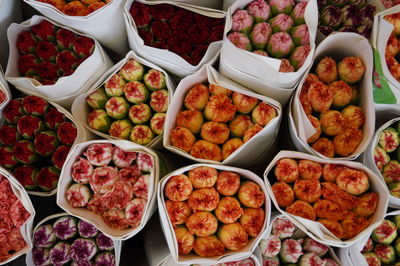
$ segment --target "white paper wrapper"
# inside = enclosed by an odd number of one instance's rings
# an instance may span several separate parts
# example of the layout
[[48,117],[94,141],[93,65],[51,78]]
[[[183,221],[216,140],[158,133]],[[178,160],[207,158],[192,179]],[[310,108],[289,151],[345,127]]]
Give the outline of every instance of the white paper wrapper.
[[[265,233],[262,238],[263,239],[268,239],[271,234],[272,228],[272,226],[277,218],[290,218],[283,215],[278,212],[273,212],[271,215],[271,221]],[[309,234],[307,234],[307,230],[304,231],[304,230],[299,227],[298,226],[294,232],[294,235],[299,236],[299,238],[303,238],[307,235],[314,240],[320,242],[319,239],[318,239],[313,236]],[[335,253],[332,247],[328,246],[329,250],[328,251],[330,256],[334,261],[340,265],[349,265],[347,264],[343,264],[343,261],[341,264],[341,261]],[[261,256],[261,259],[261,266],[263,263],[262,257]],[[259,248],[256,248],[259,250],[260,254],[261,255],[261,252]]]
[[[213,64],[218,59],[219,51],[221,47],[221,41],[211,43],[208,48],[201,62],[196,66],[190,64],[180,56],[170,51],[156,48],[144,45],[144,42],[138,34],[134,20],[129,12],[131,6],[134,0],[127,0],[124,11],[124,15],[128,38],[130,48],[137,54],[143,58],[154,63],[169,72],[182,78],[195,72],[200,69],[203,65],[208,63]],[[181,3],[174,1],[155,1],[137,0],[135,1],[150,5],[161,4],[170,4],[207,16],[217,18],[225,18],[225,12],[213,9]]]
[[10,262],[22,255],[27,253],[31,250],[32,246],[32,241],[30,233],[32,229],[35,214],[35,210],[29,197],[25,190],[15,178],[8,171],[1,167],[0,168],[0,174],[7,178],[9,181],[12,189],[17,198],[22,201],[21,202],[25,208],[31,215],[24,223],[20,228],[21,235],[27,244],[27,246],[19,251],[15,253],[8,259],[4,261],[0,262],[0,265],[6,265]]
[[[7,34],[10,50],[7,67],[5,75],[6,79],[18,89],[28,95],[34,95],[42,97],[48,100],[53,101],[67,108],[72,104],[73,99],[90,88],[93,83],[97,81],[100,77],[108,68],[112,66],[112,62],[98,42],[90,36],[83,34],[61,25],[41,16],[33,16],[32,18],[20,24],[12,23],[8,29]],[[17,39],[19,34],[42,21],[46,20],[58,26],[72,31],[77,34],[91,38],[95,41],[95,48],[93,54],[80,64],[73,74],[69,76],[59,78],[55,84],[51,85],[43,85],[36,80],[31,78],[21,77],[18,70],[18,63],[19,53],[16,44]],[[41,3],[36,1],[32,2]]]
[[0,65],[0,90],[4,92],[6,96],[6,100],[2,103],[0,103],[0,110],[1,112],[8,103],[11,99],[12,97],[10,89],[6,80],[5,80],[3,71]]
[[[51,215],[45,218],[38,223],[33,230],[31,229],[30,233],[30,237],[33,239],[34,234],[39,227],[43,224],[47,223],[48,221],[55,220],[61,217],[70,215],[70,214],[63,212],[65,213],[60,213]],[[122,241],[115,240],[113,239],[114,246],[115,258],[116,265],[119,265],[120,261],[122,244]],[[31,251],[27,254],[25,262],[27,266],[35,266],[33,259],[32,253]]]
[[[281,88],[289,89],[288,94],[290,95],[292,91],[290,90],[296,85],[313,62],[313,58],[315,47],[315,39],[318,21],[318,16],[314,15],[318,13],[318,8],[315,0],[308,1],[304,16],[308,29],[310,37],[310,52],[302,67],[297,72],[285,73],[279,72],[281,60],[270,57],[258,55],[251,52],[240,49],[230,42],[227,36],[232,27],[232,16],[236,10],[241,9],[254,0],[237,0],[228,10],[223,42],[221,50],[221,60],[222,64],[233,68],[237,71],[245,73],[253,78],[257,78],[265,84],[264,92],[262,94],[272,97],[275,88]],[[227,71],[224,75],[236,81],[234,74],[229,71]],[[299,3],[304,1],[295,1]]]
[[[380,136],[383,130],[384,130],[388,127],[393,126],[396,122],[400,121],[400,117],[398,117],[388,121],[380,127],[377,130],[372,140],[366,150],[364,154],[364,160],[363,162],[365,166],[366,166],[374,172],[377,176],[381,178],[383,183],[385,183],[384,179],[380,171],[376,165],[374,161],[374,157],[373,153],[375,148],[378,144]],[[400,198],[397,198],[389,194],[389,205],[390,207],[399,209],[400,207]]]
[[[205,7],[213,9],[217,9],[221,10],[222,9],[222,5],[221,0],[171,0],[169,1],[179,3],[193,5],[198,6]],[[146,0],[150,2],[155,1],[159,1],[157,0]]]
[[[267,97],[256,94],[226,78],[222,76],[213,68],[209,65],[205,65],[197,72],[181,80],[176,90],[172,102],[175,103],[168,108],[165,124],[163,143],[165,147],[173,152],[197,162],[206,163],[223,164],[239,166],[248,166],[254,163],[258,158],[269,150],[275,141],[278,131],[282,113],[281,106],[279,103]],[[202,82],[208,82],[211,84],[217,84],[230,90],[239,92],[246,95],[254,97],[263,101],[274,107],[278,115],[272,120],[258,133],[234,152],[221,162],[196,158],[184,151],[173,146],[170,142],[170,136],[171,132],[175,127],[175,123],[177,115],[181,109],[185,95],[194,85]]]
[[110,49],[114,52],[122,56],[127,52],[128,48],[126,40],[126,31],[124,25],[124,21],[121,15],[123,11],[125,0],[113,0],[105,6],[86,16],[69,16],[63,13],[53,6],[36,0],[23,0],[28,4],[45,16],[61,24],[83,33],[93,36],[97,40],[104,46]]
[[[174,261],[179,264],[213,264],[238,260],[250,256],[255,250],[265,231],[270,220],[271,208],[270,201],[262,181],[256,174],[247,170],[228,166],[207,164],[201,163],[203,164],[194,164],[181,168],[170,173],[161,179],[158,186],[157,197],[159,214],[162,227],[171,255]],[[172,176],[178,175],[201,166],[208,166],[223,171],[231,171],[241,176],[241,178],[253,181],[260,186],[266,197],[264,205],[265,218],[263,228],[260,233],[256,238],[250,238],[249,242],[245,247],[238,251],[226,251],[224,255],[204,258],[194,254],[182,255],[178,255],[178,246],[174,232],[173,226],[171,223],[166,210],[164,192],[165,185]]]
[[[359,241],[349,249],[349,254],[350,258],[353,263],[353,265],[367,265],[367,263],[364,257],[361,252],[365,244],[370,236],[370,234],[368,234]],[[394,211],[386,214],[385,219],[389,219],[393,218],[391,216],[399,215],[400,211]],[[378,223],[373,229],[379,225],[381,223]]]
[[[329,36],[317,47],[314,58],[315,65],[325,56],[329,56],[338,61],[348,56],[356,56],[361,58],[366,69],[362,80],[359,86],[360,101],[360,106],[363,110],[365,115],[365,123],[361,129],[363,134],[363,139],[354,153],[346,157],[336,157],[330,159],[337,160],[354,160],[366,149],[373,135],[375,123],[375,113],[372,96],[371,80],[372,76],[372,64],[373,64],[371,47],[366,38],[354,33],[336,33]],[[289,113],[289,126],[293,132],[292,139],[297,148],[302,151],[324,158],[328,158],[327,157],[315,151],[307,143],[307,139],[316,132],[304,111],[301,105],[299,98],[300,92],[308,73],[308,71],[299,84],[295,93],[293,99]]]
[[[87,118],[91,108],[87,105],[86,101],[86,97],[91,93],[96,90],[106,82],[109,78],[120,70],[125,63],[131,59],[135,59],[142,64],[150,68],[155,69],[162,72],[165,76],[166,82],[166,86],[168,91],[169,97],[169,106],[175,89],[175,85],[170,77],[167,72],[162,69],[154,64],[146,60],[139,57],[131,50],[124,58],[112,67],[100,78],[96,82],[87,93],[82,94],[75,99],[72,105],[71,110],[72,113],[77,120],[89,130],[95,134],[103,138],[110,139],[120,139],[110,135],[97,131],[89,127],[87,120]],[[155,137],[150,143],[144,146],[152,148],[162,148],[162,134]]]
[[[324,244],[336,247],[348,247],[356,243],[362,236],[370,234],[373,229],[384,217],[388,204],[388,190],[386,186],[379,177],[369,169],[363,165],[357,162],[341,161],[334,161],[320,158],[308,154],[292,151],[280,151],[267,167],[264,173],[264,179],[267,190],[275,207],[299,228],[315,240]],[[378,194],[379,196],[379,200],[376,211],[371,218],[371,222],[369,226],[356,236],[350,239],[342,241],[335,236],[321,224],[319,222],[313,221],[296,216],[289,213],[280,208],[272,191],[269,179],[269,173],[273,170],[275,165],[281,158],[306,159],[323,164],[326,163],[330,163],[341,164],[355,169],[364,171],[369,178],[370,186],[370,190]]]
[[[155,210],[156,206],[156,186],[164,170],[162,163],[162,157],[152,150],[137,144],[124,140],[94,140],[79,144],[72,148],[61,171],[60,178],[57,190],[57,205],[70,214],[92,223],[102,231],[106,235],[116,240],[126,240],[132,237],[142,230]],[[67,190],[73,181],[71,175],[71,168],[77,157],[82,155],[89,145],[97,143],[110,143],[126,151],[144,152],[152,156],[154,166],[149,179],[150,183],[148,189],[148,197],[140,225],[136,228],[130,228],[122,230],[113,229],[106,224],[101,216],[96,214],[85,208],[73,208],[68,202],[65,196]]]

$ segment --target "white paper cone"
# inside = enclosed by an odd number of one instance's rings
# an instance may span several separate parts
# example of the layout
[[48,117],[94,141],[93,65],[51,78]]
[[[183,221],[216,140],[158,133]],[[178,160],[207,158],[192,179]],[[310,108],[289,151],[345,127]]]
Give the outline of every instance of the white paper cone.
[[32,248],[32,239],[30,233],[32,229],[35,214],[35,210],[29,197],[25,190],[15,178],[8,171],[1,167],[0,168],[0,174],[7,178],[10,183],[12,189],[17,198],[19,199],[26,210],[30,213],[30,217],[26,220],[20,228],[21,235],[27,244],[27,246],[19,251],[15,253],[9,258],[7,260],[0,262],[0,265],[6,265],[20,256],[25,254],[29,252]]
[[[59,213],[51,215],[45,218],[38,223],[33,230],[31,229],[29,233],[32,239],[36,230],[43,224],[44,224],[49,221],[65,216],[69,216],[70,214],[63,212],[65,213]],[[114,252],[116,265],[119,265],[120,261],[122,244],[122,241],[116,240],[113,239],[114,247]],[[33,259],[32,253],[31,251],[27,254],[25,262],[27,266],[35,266]],[[96,229],[100,230],[99,228]]]
[[23,0],[28,4],[45,16],[61,24],[83,33],[93,36],[97,40],[103,45],[121,56],[127,52],[128,48],[126,40],[126,32],[122,15],[124,6],[125,0],[113,0],[104,7],[97,10],[86,16],[69,16],[64,14],[52,5],[35,0]]
[[7,82],[4,77],[4,74],[1,67],[0,68],[0,90],[4,92],[6,96],[6,98],[4,102],[0,103],[0,112],[1,112],[11,99],[12,97],[10,89]]
[[[265,231],[270,220],[271,208],[270,201],[262,181],[257,175],[247,170],[228,166],[205,164],[194,164],[179,169],[172,172],[167,175],[159,182],[157,194],[158,207],[162,228],[172,257],[175,262],[179,264],[212,264],[238,260],[250,256],[255,250]],[[174,232],[173,226],[168,216],[165,204],[164,189],[167,182],[173,176],[178,175],[201,166],[208,166],[223,171],[231,171],[241,176],[241,178],[253,181],[259,185],[266,197],[264,205],[265,218],[264,221],[263,228],[260,233],[256,238],[251,238],[249,242],[245,247],[238,251],[226,251],[224,255],[204,258],[194,254],[182,255],[178,255],[178,246]]]
[[[366,69],[362,80],[359,86],[360,102],[360,106],[363,110],[365,115],[365,122],[361,129],[363,134],[362,141],[354,152],[350,155],[346,157],[341,157],[329,158],[333,160],[354,160],[366,149],[373,135],[375,123],[375,113],[372,96],[372,88],[371,84],[373,63],[371,47],[367,39],[355,33],[336,33],[329,36],[317,47],[314,58],[315,65],[325,56],[329,56],[338,61],[348,56],[356,56],[361,58]],[[316,132],[304,111],[301,105],[299,98],[303,84],[307,76],[308,71],[299,84],[293,98],[289,115],[289,122],[293,121],[290,126],[292,131],[292,139],[298,149],[323,158],[328,158],[311,148],[307,143],[307,139]]]
[[[95,140],[87,142],[81,143],[72,148],[61,171],[60,178],[57,190],[57,204],[68,213],[86,221],[93,223],[97,227],[106,235],[116,240],[126,240],[132,237],[142,230],[155,210],[156,206],[156,186],[160,178],[164,173],[164,171],[162,159],[159,154],[150,149],[126,140]],[[81,156],[88,146],[97,143],[110,143],[124,150],[129,151],[143,152],[152,156],[154,166],[150,175],[148,191],[149,191],[146,206],[143,213],[140,225],[136,228],[131,228],[120,230],[114,229],[108,226],[100,215],[97,215],[85,208],[73,208],[68,202],[65,196],[67,190],[72,182],[71,171],[72,164],[75,162],[77,157]]]
[[[164,147],[173,152],[197,162],[206,163],[223,164],[239,166],[248,166],[254,163],[254,161],[269,150],[273,144],[278,131],[282,113],[280,104],[272,99],[256,94],[226,78],[222,76],[214,69],[209,65],[205,65],[197,72],[181,80],[174,94],[172,101],[174,104],[169,107],[166,118],[164,132],[164,137],[163,141]],[[234,152],[221,162],[196,158],[184,151],[173,146],[170,141],[170,136],[171,132],[175,127],[175,122],[177,115],[181,109],[185,95],[194,85],[202,82],[207,82],[219,85],[232,91],[236,91],[246,95],[254,97],[269,104],[274,107],[278,115],[272,120],[258,133]]]
[[[171,104],[171,100],[175,89],[175,85],[168,73],[159,67],[152,63],[146,60],[139,57],[133,51],[129,51],[124,58],[112,67],[100,78],[97,81],[86,93],[82,94],[76,98],[72,105],[71,110],[72,113],[77,120],[89,130],[93,133],[103,138],[108,139],[120,139],[110,135],[97,131],[89,127],[87,120],[87,118],[91,108],[87,105],[86,101],[86,97],[91,93],[96,90],[103,85],[109,78],[120,70],[125,63],[131,59],[135,59],[136,60],[145,66],[150,68],[155,69],[161,72],[165,75],[166,87],[168,91],[169,99],[168,103]],[[152,148],[158,149],[162,147],[162,134],[155,137],[150,143],[144,146]]]
[[[342,161],[334,161],[320,158],[308,154],[292,151],[280,151],[267,167],[264,173],[264,179],[267,190],[275,207],[300,229],[314,239],[326,245],[337,247],[348,247],[356,243],[359,239],[365,235],[369,235],[373,229],[384,217],[388,204],[388,190],[386,186],[378,176],[366,167],[358,162]],[[370,186],[370,190],[371,190],[379,195],[379,201],[375,212],[371,219],[370,225],[356,236],[350,239],[342,241],[335,236],[321,224],[319,222],[313,221],[296,216],[289,213],[280,208],[273,193],[269,179],[269,174],[273,169],[276,164],[281,158],[306,159],[323,164],[326,163],[330,163],[341,164],[365,172],[369,178]]]
[[[155,48],[145,45],[143,41],[138,34],[134,20],[129,12],[131,6],[134,0],[127,0],[125,6],[124,15],[128,38],[130,48],[141,57],[159,66],[169,72],[182,78],[195,72],[200,69],[203,65],[208,63],[211,64],[217,60],[222,41],[220,41],[211,43],[208,48],[201,62],[196,66],[190,64],[180,56],[170,51],[162,49]],[[165,3],[166,4],[170,4],[207,16],[217,18],[225,18],[225,12],[213,9],[181,3],[173,1],[155,1],[137,0],[137,2],[152,5]]]
[[[20,24],[11,24],[7,32],[8,42],[9,40],[10,52],[5,77],[13,85],[27,95],[34,95],[42,97],[48,100],[56,102],[63,106],[68,108],[72,103],[73,99],[82,93],[87,91],[90,87],[108,68],[112,66],[112,62],[98,42],[92,38],[95,42],[95,48],[93,54],[81,63],[72,75],[59,78],[55,84],[51,85],[43,85],[35,79],[23,77],[19,76],[18,63],[19,53],[16,44],[17,39],[19,34],[42,21],[46,20],[58,26],[72,31],[77,34],[91,38],[91,36],[85,35],[56,23],[46,18],[39,16],[33,16],[32,18]],[[36,1],[34,2],[41,3]]]

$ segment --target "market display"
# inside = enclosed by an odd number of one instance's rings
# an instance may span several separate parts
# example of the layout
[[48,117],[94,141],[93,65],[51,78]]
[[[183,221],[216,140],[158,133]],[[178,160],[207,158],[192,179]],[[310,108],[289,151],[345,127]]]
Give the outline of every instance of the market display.
[[307,25],[305,24],[304,13],[308,2],[299,2],[295,4],[292,0],[269,0],[268,3],[263,0],[255,0],[247,5],[243,10],[237,10],[233,13],[232,20],[232,30],[228,33],[227,37],[236,47],[264,56],[281,59],[280,72],[293,72],[298,70],[304,63],[310,51],[310,38]]
[[92,54],[95,48],[95,43],[93,39],[84,36],[78,35],[69,30],[58,27],[47,20],[43,20],[26,31],[21,32],[18,36],[16,46],[20,55],[18,61],[18,68],[20,76],[32,78],[45,85],[51,85],[56,83],[59,78],[69,76],[73,74],[76,68]]
[[27,97],[11,100],[4,109],[2,113],[6,122],[0,128],[0,165],[10,170],[21,184],[29,191],[40,191],[47,192],[56,188],[58,181],[60,172],[71,147],[74,143],[77,136],[77,129],[75,124],[71,121],[61,112],[44,99],[36,96],[25,96]]
[[141,224],[143,214],[147,206],[149,195],[149,185],[151,181],[153,169],[153,160],[151,156],[143,152],[126,151],[110,143],[99,143],[97,144],[91,144],[75,162],[72,166],[71,175],[73,181],[69,186],[65,193],[65,198],[72,208],[86,208],[92,212],[92,215],[99,215],[107,225],[111,228],[119,230],[130,228],[136,228]]
[[346,240],[356,236],[370,225],[371,218],[374,214],[378,205],[379,197],[377,193],[370,190],[370,183],[368,175],[364,171],[351,168],[344,165],[331,163],[321,164],[317,162],[305,159],[299,160],[288,158],[283,158],[276,162],[273,174],[268,177],[272,185],[271,188],[277,203],[280,207],[288,213],[310,220],[318,222],[327,228],[333,235],[342,240]]
[[210,17],[170,4],[158,4],[154,5],[146,4],[134,1],[130,8],[129,12],[135,23],[139,37],[143,40],[145,45],[160,49],[165,49],[179,55],[191,65],[198,65],[204,56],[210,44],[214,42],[221,41],[223,37],[225,19],[221,18],[216,18]]
[[165,114],[168,108],[170,96],[166,86],[165,74],[157,70],[148,68],[144,66],[135,59],[129,59],[118,72],[109,77],[102,86],[88,95],[86,101],[91,110],[87,117],[87,121],[90,128],[117,138],[128,139],[136,143],[144,145],[149,144],[157,135],[162,135],[165,121]]
[[316,151],[325,156],[330,158],[337,157],[345,157],[354,153],[357,149],[363,138],[363,133],[362,128],[366,120],[364,110],[359,105],[359,83],[363,78],[365,70],[364,64],[360,58],[356,57],[346,57],[337,62],[330,57],[324,56],[316,65],[312,73],[308,74],[302,86],[299,97],[302,108],[316,131],[316,133],[307,139],[307,143]]
[[376,11],[376,6],[365,0],[354,0],[350,1],[338,0],[331,1],[325,0],[318,0],[319,15],[320,17],[320,23],[318,28],[321,33],[326,36],[335,31],[342,32],[352,32],[357,33],[369,39],[371,35],[373,22]]
[[0,222],[1,226],[0,235],[0,263],[4,262],[11,257],[17,252],[21,250],[27,246],[26,242],[21,234],[21,228],[25,223],[31,215],[25,208],[20,199],[16,195],[12,188],[10,183],[8,179],[2,175],[0,175]]
[[234,91],[224,88],[215,84],[201,84],[199,83],[189,89],[185,96],[182,109],[178,114],[176,118],[176,127],[171,131],[170,140],[172,145],[188,153],[196,158],[218,161],[222,161],[248,141],[259,132],[273,119],[277,116],[277,112],[274,107],[253,97]]
[[37,1],[49,4],[53,6],[63,13],[69,16],[85,16],[101,8],[107,4],[108,3],[112,1],[113,0],[72,0],[74,1],[66,0],[35,0]]
[[209,166],[200,166],[182,174],[171,176],[166,183],[164,190],[166,211],[170,221],[174,228],[173,233],[178,245],[180,255],[192,253],[202,257],[220,256],[226,254],[227,251],[238,251],[246,246],[251,238],[256,237],[263,231],[266,214],[263,209],[267,197],[257,183],[246,179],[231,171],[221,171]]
[[397,198],[400,198],[400,147],[399,143],[400,123],[397,122],[391,126],[385,129],[380,133],[379,140],[375,148],[373,153],[374,157],[374,161],[377,167],[382,174],[382,176],[389,189],[391,195]]
[[316,265],[320,266],[324,265],[329,266],[340,266],[329,254],[329,247],[314,240],[308,237],[288,219],[283,216],[278,216],[271,225],[271,234],[265,239],[261,240],[259,247],[262,253],[263,259],[262,264],[265,266],[278,266],[284,263],[291,263],[295,265]]
[[64,265],[70,263],[69,265],[85,265],[104,266],[102,265],[112,266],[116,265],[114,241],[102,233],[92,224],[72,216],[66,215],[56,219],[54,218],[43,223],[33,232],[33,240],[34,246],[32,250],[32,256],[34,265],[38,266],[49,265]]

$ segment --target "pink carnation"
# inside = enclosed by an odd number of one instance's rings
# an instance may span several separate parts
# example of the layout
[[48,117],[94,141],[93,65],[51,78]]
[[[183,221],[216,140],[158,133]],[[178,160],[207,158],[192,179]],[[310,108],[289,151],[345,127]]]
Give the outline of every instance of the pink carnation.
[[232,30],[235,31],[246,33],[250,31],[252,27],[253,23],[253,17],[249,15],[247,11],[245,10],[237,10],[232,17]]
[[263,0],[256,0],[252,2],[247,6],[247,8],[248,14],[254,17],[255,17],[256,22],[266,21],[270,16],[270,6]]
[[228,39],[237,47],[241,49],[248,50],[250,51],[251,50],[251,46],[249,38],[245,35],[241,33],[237,32],[233,32],[227,35]]

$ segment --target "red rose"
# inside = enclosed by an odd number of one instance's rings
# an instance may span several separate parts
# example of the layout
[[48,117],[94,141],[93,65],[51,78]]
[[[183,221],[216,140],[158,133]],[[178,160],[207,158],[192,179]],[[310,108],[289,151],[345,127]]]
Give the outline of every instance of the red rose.
[[58,146],[59,142],[55,133],[51,131],[44,131],[36,135],[36,136],[34,140],[34,146],[36,153],[37,153],[42,156],[46,156],[45,157],[49,156],[55,151]]
[[54,167],[43,167],[39,172],[36,177],[37,184],[44,190],[47,191],[54,189],[57,185],[59,177],[59,170]]
[[146,30],[140,29],[138,29],[138,33],[139,35],[143,40],[145,45],[150,46],[152,42],[153,38],[152,34]]
[[168,46],[165,41],[158,40],[160,41],[156,41],[152,42],[151,46],[155,48],[163,49],[167,49],[168,51]]
[[0,142],[4,145],[12,145],[16,143],[20,138],[20,136],[15,126],[7,125],[3,125],[0,129]]
[[188,32],[189,37],[190,37],[194,44],[201,44],[207,41],[208,40],[209,32],[207,28],[203,26],[196,24],[195,24],[191,26]]
[[34,146],[33,143],[27,140],[23,140],[18,142],[14,145],[14,154],[18,161],[19,161],[25,164],[29,164],[37,161],[38,158],[34,150]]
[[210,32],[209,39],[209,43],[210,43],[222,40],[223,38],[224,29],[224,25],[221,25],[213,27],[211,31]]
[[33,96],[27,96],[22,99],[22,106],[25,112],[29,114],[32,114],[36,116],[40,116],[44,115],[47,111],[49,107],[49,103],[44,99],[38,96],[37,96],[31,95]]
[[137,28],[138,27],[139,28],[148,26],[150,24],[151,20],[151,19],[148,6],[144,4],[138,2],[134,2],[131,6],[130,11],[130,13],[135,22]]
[[193,17],[193,12],[188,11],[183,9],[176,11],[175,13],[171,18],[169,22],[170,22],[170,27],[172,31],[185,32],[189,29],[193,22],[192,15]]
[[44,79],[47,80],[53,80],[58,78],[58,68],[56,65],[49,62],[41,62],[36,69],[39,76]]
[[48,61],[54,61],[56,56],[58,53],[57,49],[55,44],[47,41],[41,41],[37,43],[36,50],[37,55],[43,60]]
[[35,178],[37,173],[37,169],[34,166],[30,165],[22,165],[24,166],[19,166],[19,167],[15,169],[13,173],[17,180],[27,189],[33,189],[36,185],[34,181]]
[[211,28],[218,25],[224,24],[224,19],[222,18],[215,18],[209,17],[196,13],[194,16],[194,18],[196,22],[196,24],[202,25],[208,28]]
[[31,139],[38,133],[44,129],[43,123],[40,118],[37,117],[32,115],[24,115],[18,120],[17,125],[17,129],[20,134],[26,139]]
[[3,114],[5,118],[8,123],[17,123],[17,122],[22,115],[24,114],[23,112],[22,103],[18,100],[11,100],[4,109],[3,112]]
[[56,80],[42,80],[42,85],[52,85],[56,83]]
[[26,55],[21,55],[18,60],[18,68],[20,75],[21,76],[25,76],[29,71],[28,75],[29,74],[35,73],[35,70],[40,61],[35,55],[31,54],[24,54]]
[[72,31],[65,29],[60,28],[57,32],[56,37],[57,46],[60,50],[67,49],[71,49],[72,47],[73,41],[75,40],[76,36]]
[[179,55],[190,64],[193,65],[195,65],[195,62],[194,61],[190,56],[186,55]]
[[16,165],[17,165],[18,162],[15,157],[14,154],[13,148],[10,146],[2,146],[4,147],[0,147],[0,165],[6,167],[6,168],[10,168]]
[[55,38],[55,34],[57,27],[51,23],[45,20],[43,20],[43,21],[33,26],[32,27],[31,29],[34,34],[40,39],[44,41],[53,41]]
[[90,56],[93,52],[95,48],[95,43],[93,39],[83,36],[78,36],[73,42],[73,49],[76,54],[80,57],[86,57]]
[[154,21],[152,24],[150,29],[152,34],[155,40],[156,39],[165,40],[169,38],[170,36],[170,30],[168,24],[169,23],[164,22]]
[[58,128],[59,125],[65,121],[65,117],[63,113],[59,112],[56,108],[52,107],[51,107],[48,112],[44,115],[44,120],[46,127],[53,130],[57,128]]
[[29,53],[33,53],[35,51],[36,43],[34,37],[31,32],[26,31],[19,34],[18,37],[16,45],[18,50],[21,54]]
[[153,19],[158,20],[164,21],[169,20],[172,16],[175,10],[175,8],[173,5],[165,4],[159,4],[157,5],[152,5],[148,6],[149,12]]
[[61,169],[63,165],[70,150],[70,146],[66,146],[62,145],[64,146],[59,146],[52,156],[52,161],[55,167],[59,169]]
[[194,60],[194,65],[198,65],[204,56],[208,48],[208,45],[198,45],[195,50],[192,51],[191,55],[193,62]]
[[75,125],[71,122],[65,122],[61,124],[58,129],[57,132],[58,137],[61,142],[68,145],[72,145],[74,142],[77,136],[77,129]]
[[168,42],[169,50],[179,55],[187,54],[191,52],[192,48],[192,44],[190,42],[189,38],[185,35],[180,34],[182,35],[179,36],[173,37],[168,40]]
[[79,59],[72,51],[68,50],[64,50],[57,55],[56,60],[56,65],[60,68],[66,72],[69,70],[73,69],[75,70],[79,64]]

